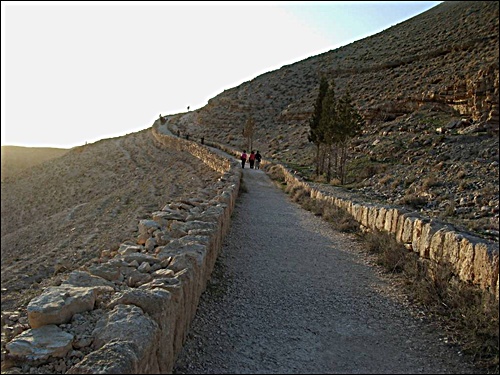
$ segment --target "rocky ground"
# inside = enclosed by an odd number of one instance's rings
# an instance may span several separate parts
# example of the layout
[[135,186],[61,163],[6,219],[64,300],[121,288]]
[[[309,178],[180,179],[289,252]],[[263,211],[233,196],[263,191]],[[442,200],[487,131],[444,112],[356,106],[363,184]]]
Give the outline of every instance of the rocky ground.
[[[351,183],[346,186],[349,190],[365,196],[367,200],[392,205],[404,206],[410,210],[453,224],[460,229],[497,242],[499,237],[499,138],[477,130],[470,122],[450,119],[445,113],[422,110],[375,127],[369,127],[360,139],[354,141],[351,151]],[[304,175],[314,178],[310,169],[303,171]],[[330,184],[322,184],[322,188],[328,189]],[[429,127],[430,123],[442,124]]]

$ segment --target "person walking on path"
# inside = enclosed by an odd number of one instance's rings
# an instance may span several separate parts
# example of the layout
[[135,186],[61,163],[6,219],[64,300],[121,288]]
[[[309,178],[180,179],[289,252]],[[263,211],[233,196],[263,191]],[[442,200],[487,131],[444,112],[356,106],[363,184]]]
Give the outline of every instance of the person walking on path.
[[262,157],[260,153],[259,152],[258,150],[255,155],[255,169],[260,169],[260,165]]
[[240,158],[242,167],[242,169],[244,169],[247,158],[246,150],[243,150],[243,153],[242,153]]
[[254,168],[255,158],[255,152],[252,150],[249,157],[249,161],[250,169],[253,169]]

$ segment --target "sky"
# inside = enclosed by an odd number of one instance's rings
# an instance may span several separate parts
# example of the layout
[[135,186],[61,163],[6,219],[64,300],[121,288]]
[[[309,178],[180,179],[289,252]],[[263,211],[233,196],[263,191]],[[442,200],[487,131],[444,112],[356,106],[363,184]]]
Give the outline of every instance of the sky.
[[176,114],[204,107],[210,98],[265,73],[373,35],[415,16],[441,3],[437,1],[276,1],[211,2],[207,1],[131,1],[125,2],[109,1],[1,1],[1,144],[31,147],[71,148],[103,139],[121,136],[149,128],[160,115]]

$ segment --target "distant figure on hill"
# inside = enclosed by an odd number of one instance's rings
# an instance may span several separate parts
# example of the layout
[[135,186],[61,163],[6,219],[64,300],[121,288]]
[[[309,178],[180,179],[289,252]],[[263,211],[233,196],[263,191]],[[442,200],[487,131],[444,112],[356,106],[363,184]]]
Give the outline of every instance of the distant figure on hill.
[[262,157],[258,150],[255,155],[255,169],[260,169],[260,164]]
[[246,150],[243,150],[243,153],[241,155],[240,160],[241,158],[242,168],[244,169],[247,158]]
[[186,134],[186,140],[189,140],[189,134]]
[[204,137],[202,137],[201,139],[201,143],[203,146],[204,142]]
[[249,158],[250,169],[254,169],[255,157],[255,152],[252,150],[250,155]]

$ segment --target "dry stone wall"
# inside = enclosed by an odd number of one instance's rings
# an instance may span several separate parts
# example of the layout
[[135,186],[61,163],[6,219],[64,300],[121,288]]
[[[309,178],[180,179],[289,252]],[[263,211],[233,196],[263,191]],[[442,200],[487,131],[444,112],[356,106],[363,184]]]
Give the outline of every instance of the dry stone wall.
[[417,213],[394,207],[359,201],[344,193],[342,197],[329,195],[312,187],[306,182],[302,181],[294,174],[282,165],[278,164],[282,171],[287,185],[301,188],[308,192],[312,198],[323,202],[324,205],[331,205],[341,208],[346,211],[366,230],[376,230],[388,232],[407,248],[419,254],[421,258],[429,260],[437,267],[445,262],[450,263],[461,280],[472,283],[495,294],[498,300],[499,294],[499,253],[498,244],[469,234],[459,232],[449,225],[421,216]]
[[157,121],[153,126],[152,131],[157,141],[169,147],[189,152],[213,169],[221,173],[220,179],[214,184],[209,199],[194,199],[166,204],[161,211],[153,212],[150,219],[142,219],[138,224],[139,234],[136,241],[123,243],[117,251],[103,250],[100,261],[84,270],[73,271],[61,285],[45,289],[40,296],[30,301],[27,308],[30,329],[21,332],[6,345],[5,363],[29,373],[35,367],[42,373],[171,373],[177,355],[181,349],[201,296],[215,264],[224,237],[228,231],[240,184],[241,170],[237,163],[211,151],[203,145],[160,133]]

